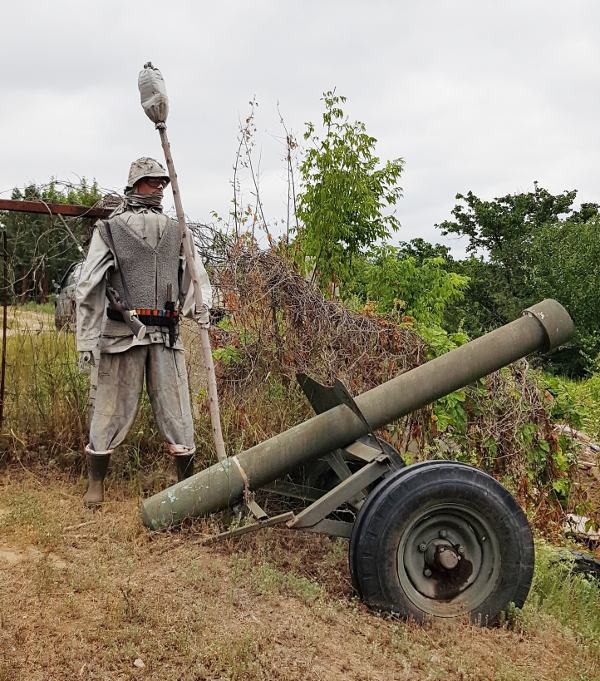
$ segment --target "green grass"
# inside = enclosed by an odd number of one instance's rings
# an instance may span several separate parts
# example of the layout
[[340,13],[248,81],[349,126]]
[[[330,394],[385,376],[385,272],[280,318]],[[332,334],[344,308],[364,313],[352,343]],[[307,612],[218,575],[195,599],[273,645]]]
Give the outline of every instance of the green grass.
[[18,306],[18,310],[21,311],[31,312],[43,314],[54,315],[55,309],[55,305],[54,300],[50,299],[48,302],[44,303],[27,302]]
[[60,455],[68,449],[78,449],[83,438],[88,388],[86,379],[78,370],[74,339],[71,334],[60,332],[37,333],[33,331],[27,331],[8,337],[7,342],[6,397],[4,435],[11,452],[22,454],[40,450],[45,459]]
[[575,398],[582,404],[585,410],[584,420],[584,430],[591,436],[600,440],[600,373],[594,373],[588,380],[577,383],[574,382],[572,387]]
[[561,626],[572,632],[600,653],[600,583],[591,577],[573,572],[573,560],[567,551],[558,549],[544,542],[538,542],[536,549],[536,564],[533,585],[528,599],[523,610],[517,617],[529,632],[539,625],[540,618],[549,617],[559,622]]
[[261,596],[272,595],[282,595],[295,597],[309,605],[326,599],[326,592],[320,584],[313,580],[298,574],[291,570],[282,570],[264,559],[257,563],[251,556],[233,555],[233,580],[247,580],[254,594]]

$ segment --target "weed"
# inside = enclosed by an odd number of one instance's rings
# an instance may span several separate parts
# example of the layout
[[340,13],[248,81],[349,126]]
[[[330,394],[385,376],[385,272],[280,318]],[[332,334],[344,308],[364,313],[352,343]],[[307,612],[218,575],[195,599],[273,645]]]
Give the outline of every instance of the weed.
[[600,586],[594,578],[573,572],[573,562],[568,553],[560,551],[543,542],[538,542],[536,549],[536,566],[531,593],[523,611],[525,627],[535,627],[539,621],[540,615],[550,616],[577,634],[600,652]]
[[4,512],[0,517],[0,529],[4,535],[10,534],[21,537],[28,537],[33,543],[43,546],[50,546],[55,544],[60,533],[60,527],[54,515],[49,513],[40,501],[39,497],[27,491],[18,490],[13,494],[8,495],[2,500],[5,505]]
[[308,604],[314,603],[325,599],[325,593],[322,587],[314,581],[289,571],[281,571],[270,563],[263,560],[257,563],[248,557],[234,555],[232,560],[234,581],[248,584],[255,594],[262,596],[278,596],[283,595],[292,596]]
[[258,642],[249,632],[239,637],[230,637],[221,641],[215,641],[204,650],[201,656],[201,663],[207,672],[214,675],[214,678],[222,678],[231,681],[245,681],[249,679],[266,679],[270,677],[261,669],[260,654],[260,646]]

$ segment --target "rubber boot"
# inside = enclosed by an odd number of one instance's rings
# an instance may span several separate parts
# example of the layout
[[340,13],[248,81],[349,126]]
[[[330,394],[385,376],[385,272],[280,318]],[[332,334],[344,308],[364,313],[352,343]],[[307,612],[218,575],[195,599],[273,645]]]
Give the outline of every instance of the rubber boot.
[[194,454],[190,455],[179,455],[175,456],[175,460],[177,472],[177,478],[179,482],[193,475],[194,469]]
[[101,505],[104,499],[104,483],[110,458],[110,454],[91,454],[87,453],[86,456],[88,475],[88,486],[83,499],[85,507],[93,507]]

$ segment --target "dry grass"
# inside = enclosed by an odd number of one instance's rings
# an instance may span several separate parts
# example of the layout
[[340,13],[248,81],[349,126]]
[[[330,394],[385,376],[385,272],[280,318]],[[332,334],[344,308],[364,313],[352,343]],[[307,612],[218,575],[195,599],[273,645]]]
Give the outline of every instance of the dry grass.
[[99,513],[86,510],[81,506],[82,480],[45,478],[36,473],[7,469],[0,486],[0,681],[81,679],[242,680],[265,679],[348,680],[387,679],[500,680],[585,680],[599,679],[600,650],[541,610],[519,619],[518,627],[483,630],[459,623],[419,627],[376,617],[350,596],[344,542],[276,529],[234,543],[208,548],[195,543],[193,533],[210,531],[206,524],[174,534],[149,535],[139,523],[135,494],[122,482],[111,482],[109,502]]
[[47,306],[36,306],[32,308],[24,306],[9,306],[7,313],[7,336],[12,336],[20,333],[27,332],[39,333],[54,330],[54,319],[53,312],[48,311]]

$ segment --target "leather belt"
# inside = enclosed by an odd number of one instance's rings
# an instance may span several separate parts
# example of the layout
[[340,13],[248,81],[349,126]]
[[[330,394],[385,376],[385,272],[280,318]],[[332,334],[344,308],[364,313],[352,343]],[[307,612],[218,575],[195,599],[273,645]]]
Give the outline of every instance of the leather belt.
[[[134,310],[140,322],[145,325],[164,326],[175,326],[179,321],[179,313],[175,311],[144,308]],[[107,306],[107,316],[110,320],[123,322],[123,318],[120,312]]]

